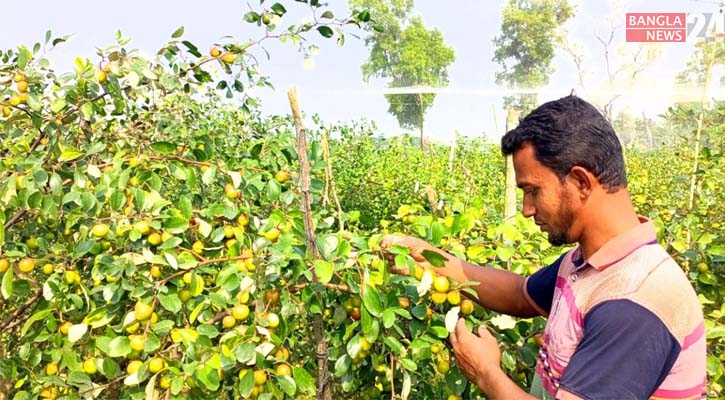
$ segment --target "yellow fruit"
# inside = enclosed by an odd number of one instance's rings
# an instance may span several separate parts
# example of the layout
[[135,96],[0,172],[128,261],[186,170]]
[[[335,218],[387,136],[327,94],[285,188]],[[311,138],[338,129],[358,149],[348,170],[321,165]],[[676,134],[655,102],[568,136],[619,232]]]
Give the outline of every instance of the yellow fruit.
[[69,330],[69,328],[73,325],[71,322],[67,321],[60,326],[59,331],[61,334],[66,335],[68,334]]
[[131,167],[137,167],[139,164],[140,166],[141,160],[137,157],[132,157],[128,160],[130,168]]
[[226,63],[233,63],[236,59],[236,54],[230,53],[231,52],[226,52],[221,56],[221,60]]
[[221,52],[219,48],[215,47],[212,47],[209,52],[210,56],[215,58],[220,56]]
[[239,191],[235,188],[233,184],[229,183],[227,183],[224,188],[225,193],[226,197],[230,198],[231,199],[235,199],[239,197]]
[[437,362],[436,367],[437,371],[441,374],[445,374],[449,371],[450,367],[450,365],[448,361],[442,359]]
[[94,225],[91,231],[93,235],[97,238],[100,238],[105,237],[109,230],[109,229],[108,225],[104,224],[97,224],[95,225]]
[[469,315],[473,312],[475,307],[473,302],[472,301],[468,299],[464,299],[461,303],[461,312],[465,315]]
[[16,75],[15,73],[13,80],[17,83],[25,80],[25,76],[23,74],[17,73]]
[[249,302],[250,296],[249,291],[245,290],[246,291],[241,291],[237,296],[237,298],[241,304],[246,304]]
[[197,241],[193,243],[192,248],[193,251],[198,254],[202,254],[204,249],[204,245],[201,241]]
[[186,303],[192,296],[191,292],[187,289],[182,289],[178,294],[179,299],[183,302],[181,303]]
[[69,285],[80,282],[81,280],[80,275],[78,271],[72,270],[69,270],[65,271],[64,276],[66,281]]
[[449,303],[450,304],[454,306],[459,304],[461,301],[461,295],[459,291],[457,290],[450,290],[447,294],[447,299]]
[[289,173],[285,170],[280,170],[275,173],[275,178],[278,182],[282,183],[288,180],[289,178]]
[[700,263],[697,265],[697,269],[698,271],[703,273],[709,271],[709,267],[708,264],[704,263]]
[[363,336],[360,340],[360,345],[362,350],[365,351],[369,351],[372,346],[372,344],[364,337]]
[[153,278],[158,278],[162,276],[162,271],[160,267],[156,265],[153,265],[150,269],[150,273]]
[[22,92],[18,94],[18,98],[19,97],[21,103],[26,103],[28,98],[28,93]]
[[3,106],[2,110],[3,114],[4,117],[8,117],[10,116],[12,111],[11,108],[7,107],[8,106]]
[[262,233],[262,236],[271,241],[275,241],[280,235],[280,231],[275,227],[274,227],[269,230],[269,231]]
[[100,84],[105,83],[107,80],[107,72],[101,69],[101,70],[96,71],[96,78]]
[[146,340],[144,336],[140,335],[131,335],[130,337],[129,335],[130,343],[130,347],[134,350],[138,351],[142,351],[144,347],[145,341]]
[[224,231],[225,237],[229,239],[230,238],[234,237],[234,230],[232,226],[227,225],[225,226],[224,227]]
[[430,347],[431,353],[436,354],[440,352],[442,348],[442,346],[441,345],[437,343],[433,343]]
[[267,318],[268,326],[271,328],[275,328],[279,325],[280,321],[278,316],[274,313],[270,313],[271,314],[268,314],[266,320]]
[[222,326],[225,328],[231,328],[235,326],[236,325],[236,321],[234,317],[230,315],[226,315],[222,320]]
[[57,374],[59,369],[57,363],[51,362],[46,365],[45,371],[47,375],[55,375]]
[[448,278],[444,276],[439,276],[434,279],[433,285],[434,289],[438,292],[444,293],[448,292],[450,285]]
[[256,385],[263,385],[267,380],[267,376],[265,371],[263,370],[255,370],[254,373],[254,381]]
[[169,389],[171,385],[171,378],[167,375],[166,374],[161,377],[159,385],[162,389]]
[[238,223],[240,226],[244,226],[248,225],[249,221],[249,217],[245,214],[241,214],[237,219]]
[[447,298],[447,294],[435,291],[431,294],[431,300],[436,304],[442,304],[446,302]]
[[165,242],[174,237],[174,235],[166,231],[164,231],[161,236],[161,241],[164,242]]
[[291,369],[289,365],[285,364],[279,364],[276,369],[276,375],[279,376],[290,376],[291,374]]
[[152,232],[154,233],[149,234],[147,238],[147,242],[153,246],[155,246],[161,243],[162,239],[161,235],[157,232]]
[[134,309],[136,320],[140,321],[144,321],[150,317],[153,311],[153,309],[151,306],[140,301],[138,301],[135,305]]
[[9,269],[9,265],[10,265],[7,259],[3,258],[4,259],[0,259],[0,273],[7,271]]
[[289,350],[283,347],[280,347],[275,353],[275,357],[284,361],[286,361],[288,360],[290,355]]
[[164,360],[160,358],[156,357],[154,357],[149,361],[149,365],[148,368],[150,373],[156,373],[160,371],[164,368],[165,364]]
[[242,304],[235,306],[232,310],[232,315],[235,320],[242,321],[246,319],[249,315],[250,312],[249,307],[243,304]]
[[97,372],[97,368],[95,364],[95,360],[92,356],[91,358],[87,358],[83,363],[83,371],[88,374],[94,374]]
[[126,371],[130,375],[138,371],[142,365],[142,361],[138,360],[134,360],[128,363]]
[[151,315],[150,320],[151,324],[156,324],[154,323],[158,322],[158,318],[159,318],[157,313],[153,312]]
[[20,96],[16,94],[12,94],[9,100],[9,102],[10,104],[15,107],[21,104],[22,101],[21,100]]
[[25,258],[21,259],[18,264],[18,269],[22,272],[28,273],[29,272],[33,271],[33,270],[35,266],[35,260],[31,258]]
[[144,235],[148,234],[150,231],[150,225],[148,221],[142,220],[143,221],[139,221],[134,224],[134,230],[135,230],[141,234]]
[[[53,264],[48,263],[43,266],[43,273],[47,275],[49,275],[53,273],[54,272],[54,268]],[[2,272],[1,270],[0,272]]]
[[183,274],[182,278],[183,282],[187,284],[191,284],[192,280],[192,272],[187,272]]
[[140,323],[137,321],[132,324],[126,327],[126,331],[131,334],[137,332],[140,327]]
[[23,81],[25,80],[18,82],[17,83],[17,90],[20,92],[27,92],[28,86],[28,85],[27,81]]

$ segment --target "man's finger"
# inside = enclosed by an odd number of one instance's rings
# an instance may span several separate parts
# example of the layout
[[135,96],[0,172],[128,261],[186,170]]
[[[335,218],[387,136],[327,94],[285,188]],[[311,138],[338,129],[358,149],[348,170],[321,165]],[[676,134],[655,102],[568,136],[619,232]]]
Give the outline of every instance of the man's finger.
[[380,246],[382,249],[386,249],[389,247],[402,241],[403,237],[399,235],[391,234],[387,234],[389,235],[386,235],[381,239]]
[[493,338],[492,334],[490,332],[486,326],[482,325],[478,327],[478,336],[482,338]]

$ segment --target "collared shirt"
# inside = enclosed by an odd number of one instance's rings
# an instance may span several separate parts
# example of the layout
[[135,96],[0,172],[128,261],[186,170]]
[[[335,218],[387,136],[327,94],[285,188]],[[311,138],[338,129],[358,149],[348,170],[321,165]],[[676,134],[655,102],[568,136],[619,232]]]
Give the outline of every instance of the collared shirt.
[[524,288],[524,296],[541,314],[549,317],[545,331],[536,370],[546,391],[557,399],[705,399],[706,385],[706,357],[704,320],[698,299],[684,272],[657,242],[652,222],[641,217],[639,226],[612,239],[585,260],[579,247],[567,252],[554,263],[529,277]]

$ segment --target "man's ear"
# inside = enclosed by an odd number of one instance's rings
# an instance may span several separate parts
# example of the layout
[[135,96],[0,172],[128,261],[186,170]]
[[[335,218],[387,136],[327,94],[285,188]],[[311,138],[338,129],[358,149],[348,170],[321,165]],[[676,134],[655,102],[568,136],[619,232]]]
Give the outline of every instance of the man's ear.
[[598,181],[596,177],[589,171],[587,169],[580,166],[574,166],[570,171],[567,178],[574,187],[579,192],[581,199],[586,199],[591,193]]

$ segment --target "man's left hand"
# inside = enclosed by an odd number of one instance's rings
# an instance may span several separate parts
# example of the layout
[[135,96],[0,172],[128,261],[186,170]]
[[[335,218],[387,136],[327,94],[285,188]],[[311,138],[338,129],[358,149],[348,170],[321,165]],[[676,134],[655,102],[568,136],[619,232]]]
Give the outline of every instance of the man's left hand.
[[482,326],[478,327],[478,336],[475,335],[466,328],[465,320],[461,318],[458,321],[455,329],[450,338],[458,365],[460,370],[470,381],[475,383],[484,391],[493,384],[490,380],[495,378],[502,373],[500,366],[501,354],[497,340],[493,337],[486,327]]

